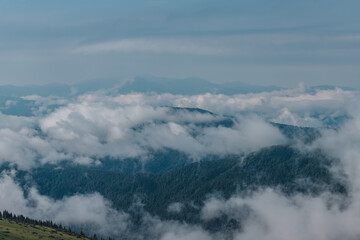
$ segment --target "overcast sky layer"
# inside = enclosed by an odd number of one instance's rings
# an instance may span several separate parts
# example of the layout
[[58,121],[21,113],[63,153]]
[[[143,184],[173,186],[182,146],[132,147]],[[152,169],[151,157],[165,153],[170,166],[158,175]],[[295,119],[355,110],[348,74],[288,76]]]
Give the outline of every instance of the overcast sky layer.
[[294,87],[300,82],[310,85],[328,84],[360,87],[360,53],[360,16],[358,12],[360,2],[356,0],[315,0],[292,1],[280,0],[230,0],[226,1],[200,0],[167,1],[163,0],[102,1],[86,0],[72,1],[68,0],[58,1],[37,0],[33,1],[17,0],[0,0],[0,84],[38,84],[59,82],[70,83],[92,79],[112,78],[121,80],[130,79],[138,75],[148,75],[177,78],[188,77],[200,77],[215,82],[239,81],[252,84]]

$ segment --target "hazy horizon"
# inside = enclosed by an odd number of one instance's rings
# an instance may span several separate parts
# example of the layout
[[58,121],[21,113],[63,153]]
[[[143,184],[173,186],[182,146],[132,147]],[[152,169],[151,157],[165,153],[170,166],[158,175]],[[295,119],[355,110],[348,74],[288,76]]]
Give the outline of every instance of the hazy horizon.
[[130,78],[101,78],[89,79],[81,81],[69,82],[60,82],[32,83],[23,82],[21,83],[0,83],[0,87],[7,86],[21,87],[25,87],[29,86],[36,87],[49,86],[54,85],[54,86],[58,85],[75,86],[81,84],[95,83],[101,85],[101,83],[110,84],[114,84],[114,86],[120,86],[126,83],[130,83],[135,81],[139,78],[150,79],[159,79],[159,82],[169,83],[170,82],[176,82],[181,83],[182,80],[201,80],[210,83],[218,85],[233,83],[245,84],[246,85],[258,87],[269,87],[269,86],[282,88],[285,89],[309,88],[318,87],[337,87],[354,90],[358,90],[360,87],[352,86],[347,84],[337,83],[330,84],[324,83],[325,84],[310,83],[298,82],[291,86],[285,85],[268,84],[264,83],[264,84],[255,83],[240,81],[225,81],[223,82],[213,81],[203,78],[191,76],[182,78],[175,78],[159,76],[145,75],[141,75]]

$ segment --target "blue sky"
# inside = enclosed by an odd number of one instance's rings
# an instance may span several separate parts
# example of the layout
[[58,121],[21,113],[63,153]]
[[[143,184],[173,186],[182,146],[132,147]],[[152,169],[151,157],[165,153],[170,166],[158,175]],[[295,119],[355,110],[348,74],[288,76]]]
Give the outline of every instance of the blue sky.
[[115,78],[120,80],[132,78],[138,75],[149,75],[173,78],[198,77],[215,82],[237,81],[262,85],[297,86],[300,81],[308,85],[332,84],[349,86],[360,88],[360,16],[358,12],[360,8],[360,1],[308,0],[299,1],[271,0],[220,1],[206,0],[179,1],[151,0],[114,1],[72,0],[53,1],[43,0],[0,0],[0,84],[36,84],[60,82],[69,83],[92,79]]

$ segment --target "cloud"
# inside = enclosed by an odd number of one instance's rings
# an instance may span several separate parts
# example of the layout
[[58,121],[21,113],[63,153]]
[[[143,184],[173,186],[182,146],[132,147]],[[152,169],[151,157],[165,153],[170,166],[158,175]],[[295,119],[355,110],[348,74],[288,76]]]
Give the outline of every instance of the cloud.
[[312,151],[316,149],[323,151],[329,158],[338,160],[333,163],[332,170],[333,176],[347,180],[348,196],[341,196],[328,191],[317,197],[298,194],[290,197],[275,189],[262,189],[245,196],[235,193],[232,197],[225,199],[217,195],[210,196],[204,203],[201,213],[201,217],[205,222],[224,216],[228,218],[237,220],[240,224],[239,228],[233,231],[231,239],[278,239],[297,239],[301,240],[316,239],[330,240],[335,239],[359,239],[360,231],[358,227],[360,223],[360,152],[358,147],[360,142],[360,110],[356,108],[351,112],[352,118],[346,121],[338,130],[324,129],[321,137],[310,146],[303,147],[302,151]]
[[21,214],[35,219],[50,220],[68,226],[75,226],[75,227],[89,230],[93,233],[112,235],[117,235],[128,227],[128,214],[116,211],[112,207],[110,202],[103,198],[100,194],[96,193],[85,195],[76,195],[64,198],[60,200],[54,200],[46,196],[40,195],[35,188],[29,189],[27,197],[25,199],[23,190],[19,185],[15,183],[11,175],[7,173],[2,173],[0,180],[0,209],[9,211],[16,214]]
[[286,196],[272,189],[265,189],[246,197],[238,195],[234,195],[229,199],[225,200],[217,197],[212,197],[206,201],[201,213],[202,219],[207,221],[224,216],[234,219],[239,221],[242,227],[233,231],[233,239],[279,239],[297,239],[301,240],[316,239],[356,239],[360,236],[360,232],[357,227],[359,223],[359,204],[355,202],[345,210],[340,209],[337,204],[329,205],[333,196],[326,194],[320,197],[314,197],[299,195],[291,197]]
[[40,115],[43,113],[47,113],[51,112],[54,108],[68,104],[71,100],[62,97],[56,96],[52,96],[44,97],[37,95],[30,95],[26,96],[20,97],[20,99],[28,101],[33,101],[35,106],[32,108],[32,112],[36,115]]
[[148,216],[143,219],[147,224],[153,226],[147,229],[148,233],[151,236],[146,236],[146,239],[174,240],[209,240],[216,239],[212,234],[206,231],[200,227],[195,225],[183,224],[176,221],[161,221],[159,218]]
[[[190,158],[199,159],[209,155],[224,156],[230,154],[241,154],[275,144],[282,144],[287,141],[277,128],[268,123],[262,117],[245,115],[236,117],[231,120],[227,117],[206,112],[187,110],[169,107],[161,107],[164,95],[150,96],[138,94],[120,95],[104,95],[100,92],[82,96],[68,103],[53,110],[48,109],[39,103],[44,114],[39,114],[34,117],[16,117],[4,115],[0,115],[3,120],[0,126],[0,151],[1,155],[0,162],[8,162],[22,169],[29,169],[40,164],[50,163],[55,164],[61,161],[71,161],[77,164],[99,164],[98,158],[110,157],[115,159],[134,158],[147,159],[150,152],[159,151],[170,148],[187,154]],[[225,120],[233,122],[232,126],[223,126],[217,123]],[[43,100],[32,95],[31,99]]]
[[[129,158],[147,159],[151,151],[160,151],[168,148],[182,152],[195,160],[208,155],[224,156],[230,154],[242,154],[272,145],[282,144],[287,141],[276,128],[267,121],[304,126],[324,126],[337,124],[350,116],[351,106],[356,104],[359,97],[357,92],[338,89],[310,91],[303,88],[256,94],[244,94],[229,96],[218,94],[207,94],[190,96],[166,94],[144,94],[134,93],[125,95],[102,91],[86,94],[75,99],[51,98],[53,104],[58,104],[56,109],[46,103],[45,99],[31,95],[23,99],[36,100],[40,110],[34,117],[15,117],[1,114],[0,133],[0,163],[9,162],[23,169],[28,169],[46,163],[57,163],[64,160],[82,164],[98,164],[98,160],[104,157],[110,157],[118,159]],[[206,112],[188,111],[164,106],[189,107],[203,108],[219,114],[217,115]],[[233,126],[214,125],[214,123],[228,119],[227,114],[232,114]]]
[[175,95],[166,93],[164,94],[144,94],[140,93],[120,94],[114,94],[115,89],[108,92],[101,92],[83,95],[80,99],[84,101],[91,102],[108,101],[108,103],[116,103],[122,105],[144,105],[159,106],[193,107],[205,109],[220,114],[232,115],[252,113],[257,114],[263,117],[267,120],[289,121],[289,119],[276,119],[285,112],[292,114],[296,123],[301,126],[313,126],[318,127],[320,123],[322,126],[328,124],[326,118],[336,118],[348,114],[350,108],[356,105],[357,100],[360,96],[358,91],[343,90],[339,88],[331,89],[313,89],[300,86],[298,88],[268,92],[231,95],[209,93],[197,95]]
[[[276,143],[284,142],[285,140],[277,129],[259,118],[245,118],[239,119],[233,128],[221,127],[205,127],[197,124],[219,121],[225,118],[209,114],[193,113],[186,111],[176,111],[166,107],[154,107],[147,105],[135,105],[110,107],[102,102],[90,102],[85,101],[59,109],[40,121],[41,130],[53,140],[57,142],[59,147],[74,153],[101,156],[109,155],[116,157],[132,157],[141,155],[148,148],[159,150],[166,148],[175,149],[190,155],[223,154],[239,153],[256,149]],[[260,139],[255,131],[260,128],[263,134]],[[191,133],[195,131],[199,133],[195,136]],[[70,142],[77,143],[69,146]],[[120,149],[115,146],[122,146]]]
[[23,127],[23,128],[16,130],[5,128],[0,129],[0,163],[8,162],[13,165],[14,164],[18,166],[23,169],[28,169],[34,167],[38,163],[44,163],[55,162],[62,159],[67,159],[64,153],[57,152],[51,145],[48,141],[40,137],[34,129]]
[[318,127],[326,124],[325,118],[335,118],[339,116],[345,115],[349,112],[347,108],[353,106],[359,97],[358,92],[350,91],[345,91],[340,89],[330,90],[319,90],[314,93],[307,92],[300,89],[285,90],[255,94],[242,94],[230,96],[219,94],[209,94],[189,96],[179,96],[172,99],[176,106],[186,106],[197,107],[220,113],[228,114],[245,113],[249,112],[259,114],[267,119],[282,123],[291,124],[295,124],[301,126]]
[[115,41],[107,42],[96,43],[78,47],[75,51],[82,53],[91,54],[111,52],[123,52],[127,53],[134,52],[145,52],[161,54],[165,53],[170,54],[179,54],[202,55],[228,55],[231,53],[230,49],[226,49],[224,46],[220,46],[210,42],[208,39],[195,39],[173,38],[128,38]]
[[167,209],[168,212],[171,213],[175,213],[173,214],[179,213],[181,212],[184,206],[182,203],[176,202],[171,204],[170,204]]
[[182,107],[195,107],[205,109],[220,114],[234,115],[251,113],[260,115],[267,120],[290,124],[293,123],[300,126],[318,127],[330,124],[329,119],[338,119],[349,113],[349,108],[356,105],[357,99],[359,99],[359,92],[355,91],[343,90],[339,88],[322,90],[320,89],[309,89],[301,85],[299,88],[268,92],[231,95],[217,94],[211,93],[196,95],[151,94],[134,93],[122,95],[115,95],[109,92],[109,95],[103,94],[96,94],[86,95],[81,98],[91,102],[108,99],[119,104],[147,104],[155,106],[164,105]]
[[141,222],[135,228],[129,214],[114,209],[110,202],[97,193],[88,194],[84,195],[80,194],[67,197],[60,200],[55,200],[43,195],[39,194],[36,188],[29,189],[27,197],[24,196],[24,191],[13,179],[14,172],[3,173],[0,175],[0,210],[6,210],[16,214],[21,214],[31,218],[45,220],[50,220],[58,224],[69,226],[73,229],[81,229],[89,234],[95,233],[99,236],[113,236],[125,239],[149,239],[180,240],[185,239],[204,240],[213,239],[212,235],[198,226],[185,224],[175,221],[160,220],[157,216],[152,216],[146,212],[141,213]]
[[[64,160],[82,164],[99,164],[98,159],[108,157],[119,159],[134,158],[147,159],[150,151],[159,151],[168,148],[182,152],[195,160],[208,155],[216,155],[241,154],[253,151],[271,145],[282,144],[287,141],[276,128],[267,121],[304,126],[327,126],[328,123],[335,124],[350,116],[350,110],[359,97],[357,92],[338,89],[309,92],[303,88],[256,94],[244,94],[229,96],[218,94],[207,94],[190,96],[166,94],[144,94],[134,93],[125,95],[102,91],[86,94],[75,99],[50,98],[51,102],[59,105],[55,109],[41,97],[29,96],[23,99],[35,100],[41,110],[33,117],[15,117],[1,114],[0,133],[0,163],[9,162],[23,169],[28,169],[46,163],[57,163]],[[205,112],[188,111],[164,106],[189,107],[203,108],[220,114],[216,115]],[[213,123],[228,119],[227,114],[232,114],[233,126],[214,125]]]

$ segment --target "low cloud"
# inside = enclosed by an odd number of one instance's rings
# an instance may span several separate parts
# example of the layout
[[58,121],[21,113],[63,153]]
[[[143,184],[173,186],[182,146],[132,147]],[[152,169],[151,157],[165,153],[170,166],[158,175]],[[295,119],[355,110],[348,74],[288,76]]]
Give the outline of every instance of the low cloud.
[[[1,157],[0,162],[9,162],[23,169],[28,169],[44,163],[56,163],[65,160],[70,160],[80,164],[98,164],[99,158],[108,157],[119,159],[128,158],[138,158],[145,159],[149,157],[149,151],[159,151],[168,148],[182,152],[195,160],[208,155],[242,154],[273,145],[286,143],[286,140],[274,126],[270,125],[268,121],[303,126],[327,126],[328,123],[337,124],[350,116],[351,108],[359,98],[357,92],[338,89],[309,92],[302,88],[257,94],[248,94],[228,96],[219,94],[209,94],[189,96],[165,94],[140,94],[136,93],[121,95],[102,91],[84,95],[72,100],[64,100],[52,97],[50,102],[58,105],[55,109],[46,103],[46,99],[34,96],[24,97],[36,101],[39,109],[34,117],[19,117],[0,114]],[[205,112],[180,110],[165,106],[204,108],[220,115]],[[213,123],[228,119],[227,114],[232,114],[232,126],[217,125]]]
[[177,202],[170,204],[167,209],[168,212],[171,213],[175,214],[180,213],[181,213],[181,212],[184,207],[185,206],[181,203]]
[[358,148],[360,141],[360,111],[353,109],[351,118],[336,130],[327,129],[323,130],[322,136],[311,145],[302,148],[303,151],[311,151],[315,149],[320,149],[331,158],[339,160],[332,165],[332,172],[335,177],[346,179],[349,192],[347,196],[341,196],[328,191],[317,197],[299,194],[288,196],[275,189],[265,189],[256,191],[247,196],[236,194],[227,199],[217,196],[210,196],[204,203],[201,213],[201,218],[206,222],[223,216],[236,220],[241,224],[238,229],[233,231],[232,239],[278,239],[297,239],[301,240],[316,239],[330,240],[335,239],[359,239],[360,231],[358,227],[360,222],[360,152]]
[[[234,230],[232,239],[279,239],[297,239],[301,240],[316,239],[356,239],[360,236],[360,232],[356,226],[359,224],[359,219],[358,204],[355,203],[345,210],[341,210],[338,205],[329,205],[330,200],[335,197],[328,194],[318,197],[313,197],[298,195],[291,197],[286,196],[272,189],[266,189],[253,194],[251,197],[244,197],[239,195],[235,195],[226,200],[214,196],[206,201],[201,213],[202,218],[207,221],[224,216],[238,221],[241,225],[241,230]],[[340,201],[338,198],[332,201]]]
[[133,93],[122,95],[114,94],[112,89],[108,94],[104,93],[90,94],[82,96],[81,99],[89,102],[108,101],[122,105],[137,104],[145,104],[155,106],[164,105],[180,107],[192,107],[204,109],[220,114],[231,115],[241,115],[250,113],[259,115],[267,120],[288,124],[294,124],[300,126],[316,127],[339,123],[338,119],[348,115],[349,111],[356,106],[357,101],[360,97],[358,91],[343,90],[339,88],[323,90],[317,89],[307,88],[301,85],[299,88],[268,92],[230,95],[210,93],[194,95],[152,94]]
[[[1,144],[0,150],[1,156],[0,161],[15,164],[22,169],[27,169],[46,163],[56,163],[65,160],[70,160],[78,164],[98,164],[98,159],[108,157],[117,159],[130,158],[138,158],[147,159],[149,152],[171,149],[184,153],[194,160],[210,155],[224,156],[230,154],[242,154],[272,145],[285,143],[286,139],[277,128],[268,123],[261,117],[254,115],[247,115],[230,118],[206,112],[187,110],[169,107],[161,107],[146,103],[147,96],[139,95],[131,95],[127,96],[125,103],[118,103],[124,99],[123,95],[112,97],[108,96],[101,98],[98,94],[82,96],[77,100],[56,109],[50,113],[29,118],[0,115],[3,119],[2,128],[0,128]],[[228,126],[220,124],[224,120],[230,122]]]
[[141,212],[141,223],[134,227],[128,214],[114,209],[109,201],[103,198],[100,194],[96,193],[84,195],[77,195],[66,197],[60,200],[55,200],[39,194],[36,188],[29,189],[27,197],[25,197],[23,189],[14,181],[13,177],[14,173],[5,173],[3,172],[0,177],[0,210],[6,210],[16,214],[21,214],[28,217],[44,220],[51,220],[56,223],[66,226],[70,226],[74,229],[83,230],[89,234],[95,233],[99,236],[114,236],[123,239],[151,239],[174,240],[190,239],[201,240],[214,239],[210,233],[204,230],[199,226],[182,223],[175,221],[167,221],[151,215],[145,212]]
[[2,173],[0,179],[0,209],[9,211],[16,214],[21,214],[35,219],[50,220],[65,225],[89,230],[93,233],[112,235],[117,235],[124,232],[128,226],[128,214],[114,210],[111,206],[110,202],[103,198],[100,194],[96,193],[85,195],[77,195],[66,197],[61,200],[54,200],[46,196],[40,195],[35,187],[28,190],[27,198],[24,195],[24,191],[13,179],[12,174],[6,173]]

